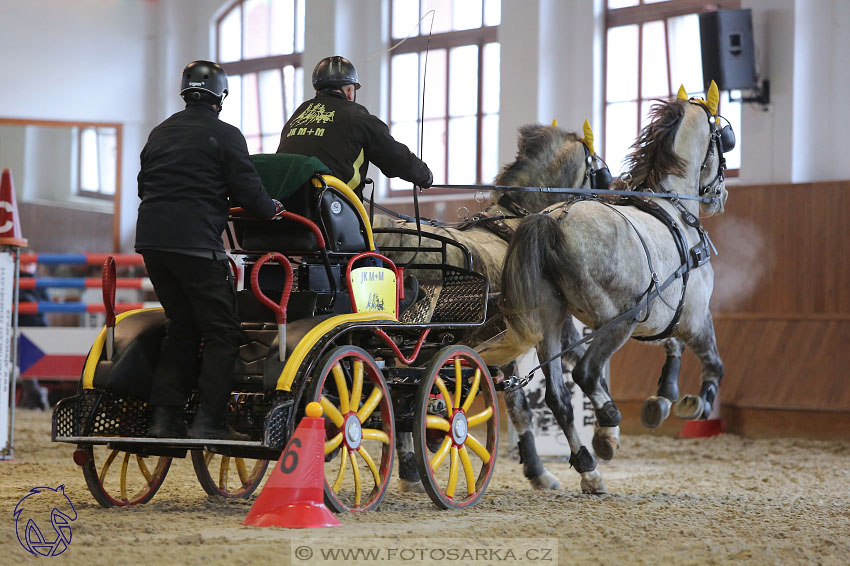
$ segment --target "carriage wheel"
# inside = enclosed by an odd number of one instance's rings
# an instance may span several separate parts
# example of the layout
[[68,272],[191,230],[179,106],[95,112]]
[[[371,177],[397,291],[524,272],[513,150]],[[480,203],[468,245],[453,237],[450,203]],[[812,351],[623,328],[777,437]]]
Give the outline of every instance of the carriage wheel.
[[98,503],[104,507],[120,507],[144,504],[152,499],[162,484],[170,466],[172,458],[166,457],[144,456],[121,451],[102,446],[85,445],[80,447],[87,459],[83,467],[83,473],[89,490]]
[[194,469],[199,482],[207,494],[232,499],[247,499],[258,487],[262,481],[269,464],[268,460],[233,457],[217,454],[202,450],[192,450],[191,457]]
[[[455,345],[442,349],[429,364],[417,391],[414,430],[414,444],[417,463],[424,488],[436,505],[444,509],[460,508],[475,505],[485,491],[494,471],[499,433],[498,410],[494,385],[486,365],[475,351],[465,346]],[[458,484],[462,475],[464,487]]]
[[392,405],[389,391],[383,376],[374,359],[363,349],[353,346],[341,346],[331,351],[318,365],[311,382],[307,400],[321,402],[326,433],[325,452],[325,503],[335,512],[353,511],[358,512],[373,510],[378,506],[388,487],[392,471],[395,441]]

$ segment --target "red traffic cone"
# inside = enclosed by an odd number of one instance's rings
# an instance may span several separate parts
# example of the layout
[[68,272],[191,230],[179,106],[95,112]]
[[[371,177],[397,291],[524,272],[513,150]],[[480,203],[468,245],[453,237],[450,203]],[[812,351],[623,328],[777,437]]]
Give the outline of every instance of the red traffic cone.
[[708,419],[687,421],[681,430],[679,436],[681,438],[703,438],[715,436],[725,431],[725,421],[721,418],[720,403],[720,389],[718,388],[712,409]]
[[18,211],[13,187],[12,178],[10,170],[6,167],[0,177],[0,238],[10,245],[27,246],[27,241],[22,236],[20,226],[18,222]]
[[306,406],[306,416],[302,419],[257,499],[242,524],[254,526],[272,526],[288,528],[312,528],[342,525],[335,516],[324,504],[324,456],[325,426],[320,403],[311,402]]

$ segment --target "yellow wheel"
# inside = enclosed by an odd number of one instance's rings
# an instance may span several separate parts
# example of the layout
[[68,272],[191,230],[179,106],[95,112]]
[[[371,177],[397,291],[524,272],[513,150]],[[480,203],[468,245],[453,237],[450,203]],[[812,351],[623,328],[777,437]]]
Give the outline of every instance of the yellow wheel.
[[199,482],[207,494],[232,499],[246,499],[259,487],[270,461],[264,460],[225,456],[202,450],[192,450],[191,455],[192,463]]
[[171,463],[171,457],[143,456],[100,446],[86,445],[79,448],[75,457],[83,460],[83,472],[88,488],[99,504],[104,507],[129,506],[147,503],[155,494],[163,482]]
[[455,345],[442,349],[430,362],[417,392],[414,425],[414,444],[416,460],[425,489],[436,505],[444,509],[468,507],[474,505],[483,495],[493,474],[497,452],[499,427],[495,388],[486,365],[475,351],[465,346]]
[[326,433],[325,450],[325,503],[336,512],[352,511],[359,512],[376,509],[388,488],[392,470],[395,444],[392,404],[388,387],[375,361],[366,351],[354,346],[341,346],[331,351],[318,365],[312,379],[307,400],[321,402]]

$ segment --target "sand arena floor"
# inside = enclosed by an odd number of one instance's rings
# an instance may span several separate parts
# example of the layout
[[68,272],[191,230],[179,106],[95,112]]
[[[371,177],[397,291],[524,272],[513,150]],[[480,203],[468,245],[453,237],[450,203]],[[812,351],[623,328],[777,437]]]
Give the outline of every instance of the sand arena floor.
[[[424,494],[399,494],[394,482],[377,513],[341,515],[342,528],[301,531],[241,526],[252,501],[231,502],[207,497],[198,484],[189,459],[175,460],[160,491],[149,504],[133,508],[103,509],[90,497],[81,470],[71,461],[72,445],[50,443],[50,413],[18,410],[16,424],[16,460],[0,463],[0,495],[4,519],[0,525],[0,564],[49,563],[92,566],[129,564],[174,565],[345,564],[459,564],[704,565],[723,564],[783,565],[850,565],[850,442],[813,442],[795,439],[752,440],[726,434],[710,439],[683,440],[658,436],[626,436],[615,460],[600,467],[610,494],[603,496],[581,495],[578,475],[564,462],[546,463],[565,488],[559,492],[533,492],[522,477],[519,464],[507,457],[507,446],[502,446],[495,476],[482,502],[465,511],[439,511]],[[18,543],[12,512],[31,487],[64,485],[78,512],[70,547],[61,556],[49,559],[28,554]],[[370,559],[345,560],[326,551],[341,548],[379,549]]]

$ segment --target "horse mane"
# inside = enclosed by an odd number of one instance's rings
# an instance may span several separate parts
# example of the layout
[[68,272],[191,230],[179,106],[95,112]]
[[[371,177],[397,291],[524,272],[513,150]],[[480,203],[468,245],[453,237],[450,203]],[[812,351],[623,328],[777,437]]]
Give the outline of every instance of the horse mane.
[[613,188],[620,189],[643,190],[658,187],[667,175],[682,176],[687,174],[685,161],[673,151],[675,137],[684,117],[688,102],[679,99],[671,101],[659,101],[651,107],[649,114],[650,123],[642,129],[639,137],[631,147],[631,151],[624,160],[627,172],[630,176],[629,187],[626,187],[622,176],[615,181]]
[[582,143],[576,134],[562,130],[556,126],[551,126],[540,124],[527,124],[519,128],[517,140],[518,150],[514,161],[502,167],[494,181],[495,185],[510,186],[541,186],[558,187],[569,186],[577,176],[583,164],[584,153],[574,151],[571,146],[576,143]]

